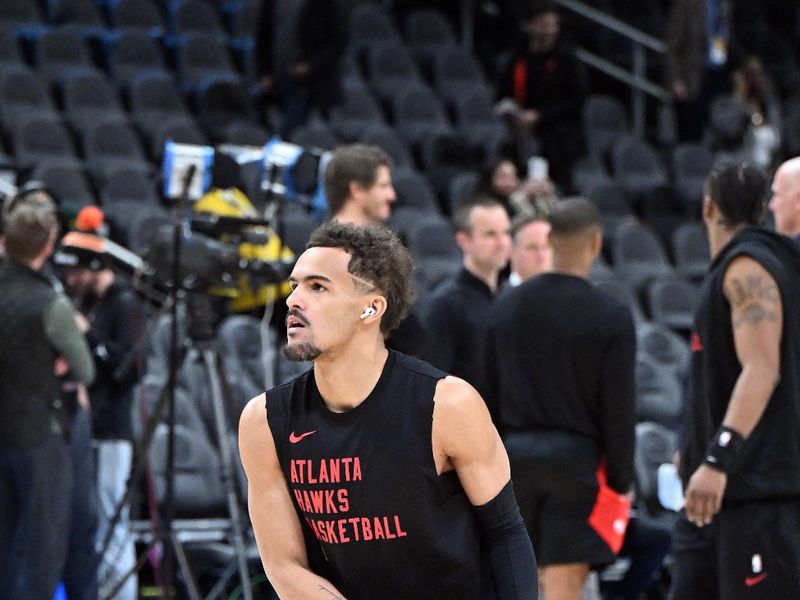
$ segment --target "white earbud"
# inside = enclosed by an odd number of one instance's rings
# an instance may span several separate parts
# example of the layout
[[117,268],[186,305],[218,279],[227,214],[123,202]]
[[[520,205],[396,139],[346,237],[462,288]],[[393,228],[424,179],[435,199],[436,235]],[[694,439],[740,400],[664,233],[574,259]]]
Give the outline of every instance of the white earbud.
[[377,311],[373,307],[369,306],[367,306],[362,313],[359,318],[362,319],[375,315]]

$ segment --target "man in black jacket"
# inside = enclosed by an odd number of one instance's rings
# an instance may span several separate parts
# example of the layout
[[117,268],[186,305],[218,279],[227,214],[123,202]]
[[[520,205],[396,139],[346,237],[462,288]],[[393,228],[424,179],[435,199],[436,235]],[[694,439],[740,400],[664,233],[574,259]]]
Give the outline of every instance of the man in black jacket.
[[61,574],[66,554],[72,472],[67,448],[55,410],[60,398],[59,376],[68,374],[76,381],[90,383],[94,377],[94,368],[86,341],[76,325],[74,310],[68,299],[55,291],[48,280],[39,272],[52,251],[57,233],[57,217],[50,207],[25,202],[16,207],[5,207],[4,244],[8,261],[0,268],[0,393],[0,508],[0,598],[52,598]]
[[[628,516],[629,501],[625,496],[632,484],[634,436],[634,374],[635,334],[630,310],[586,281],[592,264],[601,249],[600,217],[595,207],[581,198],[559,202],[550,219],[554,270],[529,279],[506,293],[489,312],[485,359],[487,399],[508,451],[522,515],[528,526],[541,570],[540,579],[547,598],[579,599],[590,566],[611,563],[621,544]],[[615,510],[606,512],[599,498],[609,499]]]
[[762,172],[744,163],[733,163],[713,171],[706,182],[703,216],[708,233],[712,262],[699,296],[692,336],[692,387],[686,410],[680,470],[686,497],[684,511],[676,524],[672,598],[676,600],[717,600],[800,598],[800,471],[797,466],[800,457],[800,380],[797,367],[800,362],[800,314],[792,304],[800,295],[800,255],[793,240],[756,227],[764,217],[767,182]]
[[[92,418],[93,440],[97,458],[98,490],[101,512],[97,538],[102,544],[118,503],[124,494],[133,456],[132,440],[131,405],[136,378],[135,365],[126,361],[139,336],[140,318],[138,303],[131,289],[116,277],[102,250],[102,238],[91,234],[72,232],[65,236],[56,262],[73,265],[64,268],[66,284],[80,311],[78,315],[79,325],[85,333],[93,354],[98,376],[89,390]],[[114,527],[111,543],[102,557],[99,572],[100,590],[112,588],[136,564],[134,544],[129,531],[128,509],[126,506]],[[135,600],[138,594],[136,577],[130,577],[116,597]]]

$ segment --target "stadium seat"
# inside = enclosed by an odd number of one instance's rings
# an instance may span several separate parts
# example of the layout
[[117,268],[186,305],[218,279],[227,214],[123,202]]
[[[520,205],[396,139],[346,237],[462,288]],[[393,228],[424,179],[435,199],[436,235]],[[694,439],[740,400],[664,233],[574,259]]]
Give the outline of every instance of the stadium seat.
[[143,30],[133,29],[116,31],[106,36],[107,60],[108,69],[112,77],[120,87],[129,87],[134,78],[145,71],[160,72],[169,76],[159,43]]
[[90,0],[48,0],[48,21],[57,25],[66,25],[73,26],[84,35],[100,35],[107,27],[97,3]]
[[373,125],[364,129],[360,137],[364,143],[378,146],[388,153],[394,163],[393,167],[395,172],[402,170],[407,171],[414,171],[414,162],[408,147],[405,142],[398,137],[394,130],[385,125]]
[[140,141],[135,132],[127,123],[116,120],[110,120],[87,124],[83,138],[83,151],[88,169],[96,177],[102,176],[117,168],[124,167],[141,169],[148,172],[150,166]]
[[28,70],[12,70],[0,74],[0,121],[5,129],[13,131],[18,122],[37,116],[53,119],[59,119],[60,115],[50,93],[49,86],[40,75]]
[[448,200],[448,213],[452,215],[458,206],[474,197],[477,190],[478,177],[477,173],[462,173],[452,178],[450,182],[447,196]]
[[61,77],[66,70],[76,68],[95,69],[88,47],[77,31],[66,26],[41,33],[35,43],[35,61],[38,71],[51,81]]
[[377,5],[368,2],[359,4],[350,13],[348,25],[348,44],[359,55],[367,48],[372,45],[392,41],[401,42],[400,36],[388,14]]
[[330,122],[331,127],[338,137],[347,141],[356,141],[363,137],[365,133],[369,128],[377,126],[386,126],[380,109],[375,101],[368,93],[345,88],[342,102],[331,109]]
[[697,299],[697,290],[695,286],[686,280],[681,278],[670,277],[657,279],[650,282],[647,289],[648,307],[652,320],[663,324],[675,330],[688,333],[692,326]]
[[626,281],[618,277],[604,277],[594,282],[599,289],[613,297],[629,308],[634,322],[637,326],[643,323],[647,320],[638,297],[635,289]]
[[14,30],[2,27],[2,23],[0,23],[0,74],[7,71],[22,70],[26,69],[26,66],[17,35]]
[[[175,425],[174,431],[175,441],[173,495],[175,516],[179,518],[190,518],[223,516],[227,514],[225,502],[225,491],[220,478],[221,467],[219,457],[209,441],[183,425]],[[166,467],[168,432],[167,426],[163,424],[157,426],[148,454],[157,503],[163,507],[166,496]]]
[[168,73],[147,71],[136,74],[130,81],[128,92],[132,120],[143,134],[148,138],[152,138],[158,128],[166,121],[176,118],[191,118],[188,110],[172,76]]
[[159,3],[152,0],[115,0],[108,3],[110,15],[110,20],[114,28],[118,30],[139,30],[157,38],[164,34],[164,20]]
[[27,163],[32,165],[49,160],[62,160],[66,158],[76,158],[74,147],[68,131],[61,120],[55,116],[39,115],[26,119],[22,119],[16,124],[12,134],[12,144],[17,161],[23,164]]
[[423,83],[410,54],[402,44],[397,42],[387,42],[373,45],[366,51],[367,74],[370,88],[375,95],[383,101],[387,102],[409,86]]
[[669,262],[665,251],[659,239],[653,231],[644,225],[632,223],[626,223],[619,226],[615,233],[611,252],[612,262],[615,273],[631,284],[634,288],[639,289],[651,280],[659,276],[672,275],[674,271]]
[[207,136],[191,117],[181,116],[176,116],[165,120],[161,123],[155,126],[152,135],[149,139],[149,149],[152,157],[157,164],[161,162],[166,142],[169,141],[179,143],[199,145],[208,145],[209,141]]
[[468,51],[458,46],[452,46],[438,51],[433,60],[433,85],[438,95],[447,103],[451,105],[468,92],[473,94],[475,90],[485,90],[488,95],[490,92],[486,85],[481,68],[476,58]]
[[436,213],[440,212],[434,191],[427,180],[421,175],[414,172],[407,171],[400,173],[395,173],[393,180],[393,184],[396,192],[397,198],[396,202],[394,206],[401,207],[405,209],[412,209],[424,213]]
[[658,496],[658,469],[661,464],[672,464],[674,454],[677,449],[677,437],[675,433],[662,425],[655,422],[646,421],[636,424],[636,440],[634,458],[634,467],[637,496],[644,500],[646,506],[651,514],[657,514],[661,512]]
[[607,96],[594,95],[586,99],[582,110],[584,134],[588,150],[591,156],[602,162],[606,159],[608,154],[617,141],[629,132],[628,121],[624,106],[617,99]]
[[62,206],[71,209],[88,205],[95,203],[95,195],[86,176],[82,167],[73,161],[60,162],[56,160],[38,165],[33,174],[33,178],[43,182],[47,188],[54,191],[57,195]]
[[445,15],[438,11],[422,9],[411,12],[405,19],[404,28],[405,37],[415,57],[424,68],[429,68],[435,56],[444,49],[455,46],[457,42],[452,25]]
[[447,132],[451,130],[446,118],[443,107],[433,92],[426,86],[420,84],[410,86],[392,99],[392,108],[393,120],[396,132],[410,144],[416,146],[428,135],[438,132]]
[[0,4],[0,29],[12,31],[19,28],[28,27],[40,27],[42,20],[42,15],[39,3],[35,0],[3,0]]
[[332,150],[337,147],[340,143],[334,134],[328,126],[322,123],[307,125],[295,129],[292,133],[289,141],[307,148],[314,148],[324,150]]
[[710,150],[702,144],[680,144],[674,150],[672,156],[672,162],[675,181],[675,186],[687,208],[687,216],[699,216],[700,208],[702,204],[704,183],[713,166],[714,158]]
[[643,354],[650,360],[658,364],[671,369],[678,378],[682,379],[689,364],[690,354],[689,346],[685,338],[663,324],[654,322],[641,322],[636,326],[637,346],[637,353]]
[[635,376],[636,386],[636,416],[638,421],[652,421],[670,428],[676,428],[681,413],[682,397],[682,389],[678,378],[672,369],[661,365],[643,355],[639,355],[636,360]]
[[453,177],[463,173],[473,173],[479,168],[482,156],[480,152],[465,135],[448,129],[447,131],[433,131],[424,137],[420,143],[420,153],[422,166],[426,176],[436,192],[443,197],[448,193],[449,184]]
[[204,33],[191,33],[180,37],[176,41],[176,58],[177,66],[183,86],[188,90],[194,90],[201,81],[211,76],[230,77],[234,78],[238,76],[226,44],[215,36]]
[[202,81],[199,85],[196,94],[196,101],[198,122],[213,142],[221,142],[227,129],[230,125],[237,123],[248,123],[261,128],[260,115],[255,103],[247,90],[238,79],[212,77]]
[[616,230],[622,223],[631,222],[635,219],[633,212],[627,198],[627,194],[624,188],[612,182],[599,184],[591,188],[587,193],[587,197],[597,208],[600,212],[603,226],[603,233],[609,245],[613,244],[613,240]]
[[671,241],[672,251],[676,266],[679,273],[693,281],[698,281],[702,279],[707,271],[710,261],[708,240],[703,225],[699,223],[683,223],[674,230]]
[[632,136],[628,136],[619,139],[615,142],[611,152],[614,180],[620,184],[625,190],[632,194],[644,194],[666,185],[668,181],[668,175],[662,160],[651,145],[645,141]]
[[160,201],[159,195],[156,191],[154,182],[148,174],[139,169],[117,168],[108,173],[102,178],[99,186],[101,203],[104,207],[120,202],[135,202],[157,206]]
[[308,214],[302,213],[294,212],[290,214],[283,214],[281,217],[281,236],[285,245],[289,247],[295,255],[299,256],[303,252],[312,232],[317,227]]
[[126,121],[127,117],[116,91],[104,76],[96,72],[79,70],[66,73],[59,83],[65,117],[70,126],[80,135],[84,133],[88,127],[100,121]]
[[204,0],[176,0],[168,4],[173,33],[179,36],[195,33],[215,38],[224,43],[227,39],[227,33],[218,13],[212,4]]
[[255,317],[243,315],[229,315],[221,322],[217,334],[221,353],[229,380],[236,374],[246,379],[249,385],[260,393],[274,385],[274,356],[277,340],[274,331],[264,328],[263,324]]

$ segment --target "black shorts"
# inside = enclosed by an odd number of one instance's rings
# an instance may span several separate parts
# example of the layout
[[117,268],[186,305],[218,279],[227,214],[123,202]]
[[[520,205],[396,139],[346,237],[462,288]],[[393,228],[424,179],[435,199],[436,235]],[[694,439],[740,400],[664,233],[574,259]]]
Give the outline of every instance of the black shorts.
[[509,433],[504,440],[511,464],[511,472],[516,498],[533,543],[538,565],[545,566],[552,564],[585,563],[597,566],[609,564],[615,560],[614,552],[588,522],[597,499],[599,487],[596,474],[599,461],[599,451],[594,441],[586,437],[551,431],[541,432]]
[[676,524],[673,548],[674,555],[671,600],[779,600],[800,598],[800,498],[792,501],[768,501],[743,503],[724,507],[710,526],[699,528],[688,521],[682,512]]

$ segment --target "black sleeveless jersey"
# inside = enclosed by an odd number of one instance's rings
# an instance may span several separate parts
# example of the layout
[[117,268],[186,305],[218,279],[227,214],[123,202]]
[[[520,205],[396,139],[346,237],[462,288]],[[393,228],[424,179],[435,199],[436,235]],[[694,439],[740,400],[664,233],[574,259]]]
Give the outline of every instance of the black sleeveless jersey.
[[742,255],[750,256],[769,272],[776,282],[783,304],[783,327],[780,352],[780,379],[760,420],[746,442],[733,470],[729,476],[724,501],[729,502],[800,496],[800,359],[800,314],[795,303],[800,296],[800,255],[792,240],[758,228],[747,228],[735,236],[714,259],[700,292],[692,337],[692,389],[685,413],[684,441],[681,458],[681,476],[684,486],[704,459],[706,449],[724,419],[735,383],[742,371],[736,355],[729,303],[722,292],[725,272],[733,259]]
[[312,570],[332,581],[351,600],[369,599],[482,598],[479,524],[454,471],[440,475],[436,472],[431,440],[435,385],[446,374],[419,360],[391,350],[375,388],[361,404],[347,413],[333,413],[325,406],[315,383],[313,369],[292,381],[267,392],[268,421],[289,490],[302,525]]

